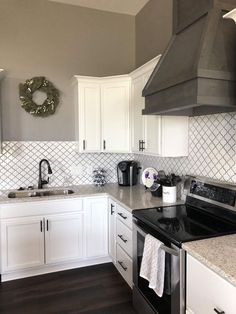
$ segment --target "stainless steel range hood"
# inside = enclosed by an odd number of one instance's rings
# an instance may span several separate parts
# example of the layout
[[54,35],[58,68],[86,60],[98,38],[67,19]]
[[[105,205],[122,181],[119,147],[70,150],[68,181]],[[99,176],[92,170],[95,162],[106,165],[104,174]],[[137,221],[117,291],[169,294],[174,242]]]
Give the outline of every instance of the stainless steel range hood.
[[224,14],[236,7],[236,0],[174,0],[174,34],[169,45],[152,74],[143,91],[143,95],[145,98],[145,108],[142,113],[146,115],[152,114],[169,115],[178,115],[193,116],[236,111],[236,27],[233,20],[223,19]]

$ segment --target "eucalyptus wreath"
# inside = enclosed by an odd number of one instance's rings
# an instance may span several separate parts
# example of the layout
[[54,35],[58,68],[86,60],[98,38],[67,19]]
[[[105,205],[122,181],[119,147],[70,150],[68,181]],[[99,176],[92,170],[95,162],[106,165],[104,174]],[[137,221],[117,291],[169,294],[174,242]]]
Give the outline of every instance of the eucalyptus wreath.
[[[23,84],[19,84],[19,93],[20,99],[22,104],[21,105],[26,111],[34,116],[46,117],[54,113],[59,102],[59,91],[55,88],[53,84],[44,77],[35,77],[30,79],[29,79]],[[33,95],[35,91],[41,91],[47,94],[47,97],[43,103],[44,104],[38,104],[33,101]]]

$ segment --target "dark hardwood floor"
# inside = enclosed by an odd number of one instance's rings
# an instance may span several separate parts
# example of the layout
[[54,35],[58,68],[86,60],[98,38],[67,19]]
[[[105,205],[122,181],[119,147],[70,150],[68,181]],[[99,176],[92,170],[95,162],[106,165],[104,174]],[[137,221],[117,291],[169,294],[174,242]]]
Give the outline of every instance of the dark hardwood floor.
[[99,265],[83,268],[44,275],[1,283],[0,286],[0,314],[79,314],[136,314],[132,307],[132,297],[130,288],[119,274],[113,264],[109,263],[107,264]]

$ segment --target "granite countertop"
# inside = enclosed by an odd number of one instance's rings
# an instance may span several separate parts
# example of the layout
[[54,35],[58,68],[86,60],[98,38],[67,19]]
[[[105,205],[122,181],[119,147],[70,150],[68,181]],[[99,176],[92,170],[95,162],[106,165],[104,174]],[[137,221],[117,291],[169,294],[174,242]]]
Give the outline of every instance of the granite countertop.
[[205,265],[230,283],[236,287],[236,234],[230,235],[219,237],[212,238],[198,241],[183,243],[183,247],[187,252]]
[[2,191],[2,195],[0,197],[0,205],[7,204],[27,202],[55,200],[60,199],[71,199],[81,197],[109,195],[109,196],[122,205],[131,212],[136,209],[141,209],[153,207],[168,206],[178,204],[182,204],[185,202],[178,199],[176,203],[171,204],[162,202],[162,198],[152,196],[150,191],[146,190],[144,186],[140,184],[130,187],[122,187],[115,183],[110,183],[102,187],[97,187],[93,185],[81,185],[65,187],[56,187],[52,189],[63,189],[67,188],[73,190],[75,193],[68,195],[53,196],[43,197],[20,198],[16,199],[12,198],[11,199],[7,198],[8,191]]

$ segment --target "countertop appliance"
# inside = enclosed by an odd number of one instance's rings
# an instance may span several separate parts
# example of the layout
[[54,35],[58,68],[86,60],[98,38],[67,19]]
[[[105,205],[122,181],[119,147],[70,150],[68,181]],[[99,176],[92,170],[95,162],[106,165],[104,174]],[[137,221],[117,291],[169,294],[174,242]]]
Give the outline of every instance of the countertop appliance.
[[[236,186],[226,185],[218,182],[214,182],[196,178],[191,180],[190,189],[186,201],[184,205],[171,206],[134,211],[133,216],[133,237],[134,245],[133,268],[133,276],[134,280],[133,295],[134,306],[138,313],[147,314],[185,314],[185,252],[182,248],[182,243],[196,240],[236,233]],[[157,296],[153,290],[148,287],[148,282],[139,276],[144,244],[146,234],[150,234],[164,243],[162,248],[166,251],[165,260],[165,277],[164,292],[161,298]]]
[[138,175],[139,169],[138,165],[136,161],[120,161],[117,166],[117,170],[118,184],[122,186],[132,186],[137,184]]

